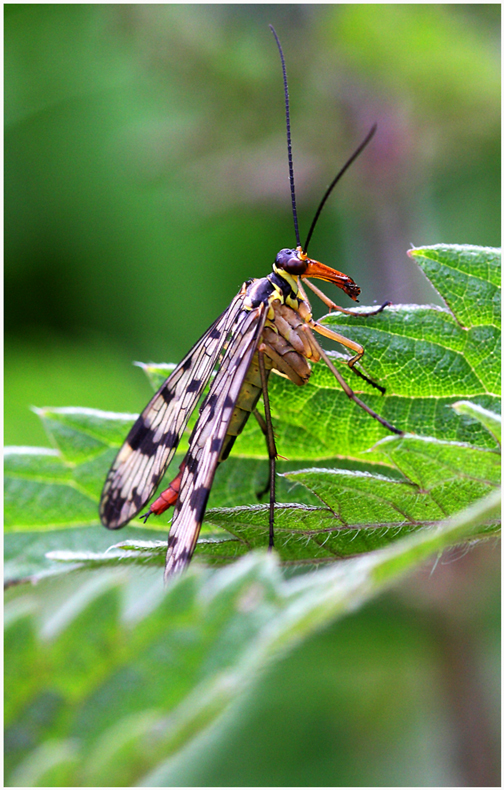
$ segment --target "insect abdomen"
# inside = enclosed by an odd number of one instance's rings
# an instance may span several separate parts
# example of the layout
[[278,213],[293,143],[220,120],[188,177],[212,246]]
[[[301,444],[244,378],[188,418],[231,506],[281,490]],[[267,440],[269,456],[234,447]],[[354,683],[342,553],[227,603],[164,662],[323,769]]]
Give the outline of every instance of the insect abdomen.
[[[239,394],[230,422],[218,462],[226,460],[232,448],[237,437],[242,431],[250,415],[256,407],[262,391],[260,372],[257,353],[255,353]],[[266,374],[268,378],[273,364],[269,359],[266,359]]]

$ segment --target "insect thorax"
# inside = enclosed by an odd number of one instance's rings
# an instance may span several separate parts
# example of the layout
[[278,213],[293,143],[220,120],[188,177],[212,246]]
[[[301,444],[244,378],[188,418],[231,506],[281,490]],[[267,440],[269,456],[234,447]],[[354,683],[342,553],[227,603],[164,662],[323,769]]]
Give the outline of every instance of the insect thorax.
[[302,329],[311,318],[311,310],[309,304],[299,294],[298,279],[274,265],[272,273],[264,278],[251,280],[246,285],[244,304],[245,309],[250,310],[262,304],[268,304],[268,311],[260,347],[273,364],[273,369],[292,380],[296,385],[303,385],[309,380],[311,369],[308,360],[318,361],[319,354],[309,331]]
[[263,278],[250,280],[245,285],[245,294],[244,305],[245,309],[249,310],[253,309],[263,303],[275,301],[288,304],[294,309],[298,309],[300,302],[303,301],[299,296],[299,287],[297,278],[290,275],[274,265],[272,273]]

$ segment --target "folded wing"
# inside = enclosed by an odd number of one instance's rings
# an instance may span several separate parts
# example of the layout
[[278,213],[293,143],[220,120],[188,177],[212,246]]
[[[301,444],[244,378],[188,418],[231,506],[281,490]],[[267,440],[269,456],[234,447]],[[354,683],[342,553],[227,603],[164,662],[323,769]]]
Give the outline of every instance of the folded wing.
[[172,459],[189,418],[197,403],[212,373],[219,353],[223,347],[242,307],[243,297],[240,292],[227,309],[214,323],[193,347],[164,383],[145,408],[131,429],[111,468],[103,488],[100,505],[100,517],[103,524],[110,529],[120,528],[142,510],[156,489]]
[[177,502],[169,535],[165,577],[180,570],[189,562],[196,544],[210,491],[229,423],[245,377],[262,334],[268,305],[262,304],[250,312],[243,311],[238,318],[231,337],[223,360],[200,411],[199,419],[191,435]]

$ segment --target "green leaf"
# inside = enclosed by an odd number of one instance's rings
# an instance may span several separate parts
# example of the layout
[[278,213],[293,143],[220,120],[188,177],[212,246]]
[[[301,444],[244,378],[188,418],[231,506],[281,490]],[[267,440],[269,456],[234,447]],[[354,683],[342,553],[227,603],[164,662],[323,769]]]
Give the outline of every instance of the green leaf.
[[[456,245],[437,245],[413,250],[409,253],[421,267],[450,309],[422,306],[394,306],[371,318],[358,318],[341,314],[332,314],[322,319],[322,323],[344,334],[364,347],[363,369],[387,389],[383,399],[369,391],[364,400],[375,410],[405,431],[447,440],[460,441],[490,447],[494,444],[487,432],[471,420],[459,419],[449,406],[458,400],[470,398],[473,403],[497,413],[500,408],[500,250]],[[361,425],[368,418],[364,415],[357,416],[358,407],[348,402],[342,392],[331,399],[332,405],[321,422],[317,420],[316,402],[322,400],[321,394],[303,388],[299,398],[306,396],[307,403],[298,404],[312,431],[314,422],[326,445],[330,442],[334,449],[343,447],[357,458],[362,450],[361,436],[380,438],[387,433],[377,424],[368,430]],[[328,387],[332,386],[324,370]],[[320,380],[314,377],[313,385]],[[355,378],[349,381],[355,386]]]
[[[304,486],[315,498],[318,506],[295,504],[277,504],[275,515],[275,545],[284,565],[319,564],[372,551],[387,545],[426,526],[431,526],[491,492],[500,482],[500,456],[498,452],[459,443],[441,442],[432,438],[406,436],[385,438],[374,450],[395,466],[397,477],[357,470],[317,468],[286,472],[283,477],[292,483]],[[229,562],[246,552],[264,546],[269,527],[269,507],[264,505],[213,509],[207,511],[205,522],[207,531],[203,531],[195,553],[213,563]],[[50,550],[45,559],[88,566],[123,564],[162,565],[166,549],[165,543],[132,529],[126,541],[122,536],[112,549],[90,550],[65,547],[63,551]],[[487,538],[499,533],[499,525],[492,523],[481,529],[478,537]]]
[[468,401],[461,401],[451,405],[458,414],[465,414],[472,417],[477,421],[481,422],[498,442],[500,446],[501,442],[501,416]]
[[415,260],[441,295],[462,326],[469,328],[488,326],[501,329],[501,270],[500,249],[467,245],[440,245],[411,249],[408,254]]
[[[83,559],[89,560],[93,555],[102,554],[107,559],[111,545],[119,540],[137,543],[162,541],[164,548],[163,557],[166,553],[166,536],[155,530],[137,528],[127,526],[118,534],[112,534],[103,528],[89,527],[70,529],[56,529],[45,532],[20,531],[6,536],[4,551],[4,577],[7,583],[19,580],[34,580],[75,569],[82,566]],[[70,563],[70,568],[63,566],[61,560],[64,555],[67,564]]]
[[143,370],[155,392],[156,392],[173,371],[176,367],[176,363],[161,363],[157,364],[151,363],[148,364],[140,362],[134,363]]
[[138,415],[108,412],[87,408],[63,407],[65,408],[42,408],[33,410],[39,415],[52,442],[58,449],[67,462],[77,464],[91,460],[111,446],[121,447],[124,437]]
[[[380,452],[390,460],[403,475],[401,479],[359,471],[317,468],[285,473],[285,477],[308,488],[325,507],[311,508],[293,505],[279,506],[276,511],[275,528],[276,547],[285,562],[330,561],[343,557],[374,550],[426,525],[431,525],[491,492],[500,483],[500,457],[498,453],[470,446],[411,436],[387,438],[378,445]],[[242,542],[241,549],[259,547],[268,529],[268,507],[251,508],[213,509],[207,515],[207,523],[223,527]],[[197,549],[216,558],[210,545]],[[490,526],[484,534],[495,534],[495,526]],[[229,547],[237,553],[241,548],[237,545]],[[225,551],[228,546],[222,545],[219,550]]]
[[498,519],[500,492],[495,491],[457,515],[366,556],[350,560],[287,581],[282,578],[274,556],[255,552],[229,567],[212,571],[194,563],[185,574],[175,579],[164,590],[159,569],[145,569],[142,574],[117,570],[79,573],[67,578],[45,579],[31,589],[17,587],[7,592],[5,655],[6,785],[11,786],[173,786],[173,769],[191,744],[224,720],[223,715],[238,710],[268,665],[326,624],[349,613],[435,553],[480,534],[482,526]]
[[[394,306],[371,318],[332,313],[322,321],[365,347],[364,370],[386,387],[385,397],[351,373],[344,354],[332,352],[335,364],[371,407],[410,435],[392,439],[385,428],[346,397],[332,373],[321,363],[315,365],[309,383],[301,388],[274,374],[270,378],[270,396],[278,451],[289,459],[278,463],[276,531],[276,546],[284,563],[322,563],[381,547],[457,511],[484,495],[499,482],[497,447],[500,401],[500,371],[496,354],[500,340],[496,309],[500,295],[497,273],[500,260],[497,249],[439,245],[412,250],[411,254],[438,289],[450,309],[421,306]],[[57,409],[37,409],[57,450],[13,448],[6,455],[6,529],[11,532],[44,531],[48,538],[33,538],[34,552],[29,563],[13,562],[8,567],[23,578],[59,572],[86,564],[160,563],[164,551],[155,531],[167,532],[167,519],[151,520],[146,534],[131,526],[132,534],[112,536],[99,525],[97,506],[106,473],[135,416],[75,408]],[[227,562],[252,548],[264,546],[268,529],[268,507],[259,503],[258,492],[264,491],[268,473],[264,438],[255,421],[250,419],[229,460],[218,469],[197,553],[214,563]],[[172,369],[173,365],[141,365],[156,389]],[[62,529],[72,527],[84,539],[86,527],[96,529],[100,539],[74,543],[63,540]],[[11,557],[21,557],[17,546],[6,535],[6,547]],[[178,454],[167,473],[166,480],[175,475],[182,457]],[[179,453],[186,452],[187,432],[180,444]]]
[[33,529],[49,530],[61,526],[81,526],[87,523],[97,523],[96,500],[78,482],[74,467],[66,462],[58,452],[40,448],[5,448],[5,531]]

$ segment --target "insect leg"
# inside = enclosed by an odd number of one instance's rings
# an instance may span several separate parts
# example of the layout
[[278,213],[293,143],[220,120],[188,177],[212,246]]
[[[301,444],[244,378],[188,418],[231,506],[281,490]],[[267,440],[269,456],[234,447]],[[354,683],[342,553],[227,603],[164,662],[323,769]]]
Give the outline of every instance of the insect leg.
[[386,301],[379,307],[373,310],[366,312],[358,312],[343,308],[337,305],[325,294],[307,278],[303,278],[303,283],[306,283],[308,286],[321,300],[330,310],[336,310],[345,314],[354,316],[365,317],[373,316],[383,311],[384,308],[392,304],[390,301]]
[[269,541],[268,548],[270,552],[274,545],[274,524],[275,502],[275,463],[277,455],[272,425],[267,385],[267,378],[263,352],[259,346],[258,352],[259,368],[260,370],[264,404],[265,411],[266,435],[269,460],[270,475],[269,479],[270,499],[269,526]]
[[329,357],[320,345],[314,336],[313,341],[322,357],[329,368],[338,381],[347,396],[390,431],[398,435],[403,435],[402,431],[398,429],[378,414],[363,402],[348,385],[334,365]]
[[354,373],[384,394],[386,389],[367,376],[354,366],[360,361],[364,353],[364,349],[361,345],[330,329],[323,326],[316,321],[312,320],[309,325],[319,333],[328,338],[335,341],[357,353],[348,361],[348,366]]
[[254,418],[255,417],[264,436],[267,437],[267,425],[265,420],[261,413],[259,412],[257,408],[253,411]]
[[[265,419],[256,407],[253,412],[254,417],[255,417],[264,436],[267,441],[267,425]],[[268,475],[268,479],[265,486],[260,491],[256,492],[256,496],[259,501],[270,489],[270,478]]]

